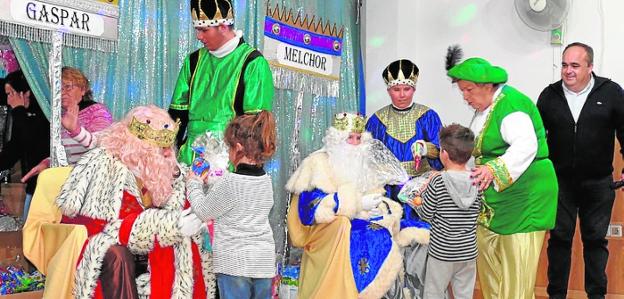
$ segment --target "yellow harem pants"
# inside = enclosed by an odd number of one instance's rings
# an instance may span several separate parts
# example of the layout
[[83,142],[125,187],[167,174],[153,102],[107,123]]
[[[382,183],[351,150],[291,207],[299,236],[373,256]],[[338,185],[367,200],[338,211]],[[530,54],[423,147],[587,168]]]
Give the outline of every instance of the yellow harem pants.
[[298,299],[327,299],[334,298],[349,299],[358,297],[358,292],[353,277],[349,252],[351,223],[347,217],[339,216],[331,223],[319,224],[311,226],[305,226],[301,224],[298,214],[298,196],[294,194],[287,218],[289,237],[293,246],[305,248],[301,263],[298,293]]
[[533,299],[539,258],[546,231],[541,231],[526,233],[519,233],[508,235],[499,235],[480,225],[477,228],[477,244],[479,252],[477,263],[478,276],[482,294],[484,299]]
[[79,256],[87,236],[87,230],[83,225],[61,224],[62,213],[56,205],[55,200],[72,169],[71,167],[47,168],[39,176],[28,217],[23,229],[23,246],[24,254],[46,277],[44,293],[43,298],[73,298],[72,291],[74,283],[74,277]]

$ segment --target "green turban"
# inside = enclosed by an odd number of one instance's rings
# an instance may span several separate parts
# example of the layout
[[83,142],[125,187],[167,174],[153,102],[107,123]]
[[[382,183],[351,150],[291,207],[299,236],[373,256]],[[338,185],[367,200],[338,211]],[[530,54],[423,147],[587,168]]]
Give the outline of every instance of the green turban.
[[486,59],[476,57],[474,58],[470,58],[451,68],[446,74],[453,79],[469,81],[476,83],[505,83],[508,79],[507,73],[503,68],[496,66],[492,66]]

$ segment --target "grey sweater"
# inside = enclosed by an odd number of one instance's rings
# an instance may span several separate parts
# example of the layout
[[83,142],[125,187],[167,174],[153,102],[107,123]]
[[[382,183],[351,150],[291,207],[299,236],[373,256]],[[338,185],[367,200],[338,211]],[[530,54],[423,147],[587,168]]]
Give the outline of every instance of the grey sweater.
[[477,256],[476,237],[476,222],[480,209],[479,195],[476,186],[473,186],[469,171],[444,171],[432,179],[422,195],[423,204],[416,209],[419,216],[432,225],[430,244],[428,254],[441,261],[458,262],[474,260]]

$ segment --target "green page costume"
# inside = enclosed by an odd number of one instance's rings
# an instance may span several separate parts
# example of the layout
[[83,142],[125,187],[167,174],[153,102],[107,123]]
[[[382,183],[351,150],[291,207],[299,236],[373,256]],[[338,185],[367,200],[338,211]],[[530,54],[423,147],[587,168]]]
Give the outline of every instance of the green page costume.
[[[548,158],[548,149],[542,120],[536,107],[530,99],[510,86],[505,86],[499,96],[495,99],[483,128],[476,141],[475,150],[476,164],[481,165],[485,164],[493,171],[494,177],[499,188],[498,192],[491,186],[484,191],[484,205],[479,219],[480,223],[496,233],[504,235],[546,230],[554,228],[557,204],[558,186],[552,162]],[[505,117],[514,112],[525,112],[530,118],[534,127],[538,146],[535,158],[526,170],[517,180],[513,181],[502,159],[498,158],[506,152],[509,146],[503,139],[500,130],[501,123]]]
[[[196,137],[207,131],[222,133],[230,121],[238,115],[272,109],[272,100],[274,91],[272,75],[268,63],[260,53],[242,40],[234,51],[223,57],[219,58],[213,55],[205,48],[200,49],[186,58],[182,67],[177,81],[169,111],[173,118],[180,118],[182,123],[178,137],[178,143],[182,145],[179,152],[178,160],[191,165],[193,154],[191,146]],[[186,140],[182,139],[186,130]]]

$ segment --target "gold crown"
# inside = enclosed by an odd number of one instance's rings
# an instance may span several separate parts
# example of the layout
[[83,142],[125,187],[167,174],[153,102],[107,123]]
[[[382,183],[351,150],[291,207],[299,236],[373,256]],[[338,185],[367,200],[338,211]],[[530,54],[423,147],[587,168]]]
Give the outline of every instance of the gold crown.
[[356,114],[352,113],[348,113],[337,113],[334,117],[332,126],[337,129],[343,131],[348,131],[352,133],[360,133],[364,132],[365,128],[365,120],[363,116],[358,113]]
[[301,13],[297,13],[296,19],[293,15],[292,9],[280,8],[278,3],[272,10],[270,3],[267,3],[266,15],[272,18],[289,25],[298,28],[319,34],[329,36],[331,36],[342,39],[344,34],[344,27],[341,27],[339,31],[335,23],[334,23],[332,28],[330,21],[323,22],[322,17],[316,22],[316,16],[312,14],[311,20],[308,19],[309,17],[307,13],[303,18]]
[[165,128],[158,130],[153,129],[148,123],[143,123],[139,121],[136,117],[133,117],[131,122],[128,128],[130,132],[138,138],[151,144],[156,146],[163,147],[169,147],[173,145],[178,131],[179,130],[180,120],[178,119],[175,124],[175,128],[172,130]]

